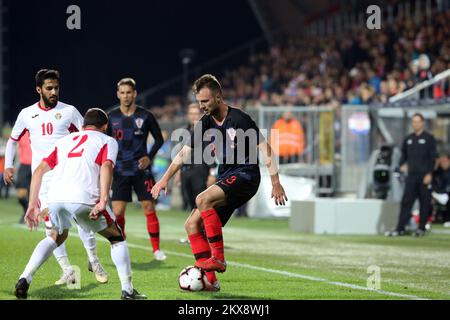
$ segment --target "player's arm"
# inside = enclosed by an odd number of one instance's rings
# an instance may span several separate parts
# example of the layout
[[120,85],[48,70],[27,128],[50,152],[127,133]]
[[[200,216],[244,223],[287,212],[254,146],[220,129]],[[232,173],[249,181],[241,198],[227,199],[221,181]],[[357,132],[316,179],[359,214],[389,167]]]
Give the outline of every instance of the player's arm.
[[154,199],[158,198],[160,192],[164,189],[165,193],[167,194],[168,183],[173,176],[179,171],[183,164],[189,157],[191,153],[192,148],[185,144],[175,157],[160,181],[157,182],[152,188],[151,192]]
[[109,193],[112,185],[114,165],[117,157],[118,149],[118,144],[114,139],[110,138],[107,143],[107,148],[102,148],[101,153],[98,158],[102,160],[97,164],[101,165],[100,172],[100,198],[98,202],[91,211],[89,217],[94,220],[98,219],[98,214],[105,210],[109,199]]
[[141,170],[145,170],[151,163],[156,155],[158,151],[164,143],[164,141],[160,127],[158,123],[153,114],[149,112],[149,115],[147,119],[147,123],[150,133],[154,139],[154,143],[149,153],[145,156],[139,159],[139,165],[138,165]]
[[285,202],[288,200],[283,187],[282,186],[279,179],[278,169],[276,161],[272,148],[268,142],[264,140],[258,146],[263,156],[263,160],[267,168],[268,168],[271,179],[272,185],[272,192],[271,197],[274,198],[276,205],[285,205]]
[[149,128],[150,132],[153,137],[154,141],[154,143],[148,155],[151,161],[155,157],[158,151],[162,146],[164,143],[164,141],[160,127],[155,117],[150,113],[148,118],[149,124]]
[[114,166],[113,162],[109,161],[105,161],[101,166],[100,173],[100,197],[99,201],[90,213],[89,217],[94,220],[97,220],[100,213],[105,210],[108,202],[109,196],[109,192],[111,188],[113,177],[113,172]]
[[39,193],[42,181],[43,175],[52,169],[51,165],[55,162],[51,162],[47,159],[54,156],[52,154],[50,157],[43,160],[33,173],[32,178],[30,185],[30,191],[28,208],[24,218],[27,225],[30,230],[37,229],[39,224],[40,214],[39,197]]
[[408,159],[407,148],[407,142],[408,138],[407,136],[404,140],[402,145],[401,156],[399,163],[400,167],[400,171],[405,172],[407,171],[407,163],[406,163]]
[[257,145],[261,152],[263,156],[263,160],[267,168],[268,168],[271,179],[272,185],[272,191],[271,198],[274,198],[276,205],[285,205],[285,202],[288,200],[283,187],[280,182],[278,171],[277,162],[273,150],[271,146],[266,140],[260,131],[258,127],[254,121],[248,115],[245,123],[249,125],[247,129],[253,129],[257,134]]
[[3,177],[4,183],[8,185],[13,183],[14,171],[14,160],[16,152],[17,145],[17,141],[12,140],[14,139],[9,138],[7,142],[7,143],[5,151],[5,166],[4,175]]
[[26,133],[27,129],[24,119],[25,119],[24,113],[20,112],[12,130],[10,138],[8,139],[5,151],[5,161],[4,180],[5,184],[9,185],[9,184],[13,183],[14,169],[14,159],[16,154],[17,146],[19,139]]
[[69,132],[77,132],[81,131],[83,125],[84,119],[83,117],[78,110],[74,107],[73,107],[71,123],[69,128]]

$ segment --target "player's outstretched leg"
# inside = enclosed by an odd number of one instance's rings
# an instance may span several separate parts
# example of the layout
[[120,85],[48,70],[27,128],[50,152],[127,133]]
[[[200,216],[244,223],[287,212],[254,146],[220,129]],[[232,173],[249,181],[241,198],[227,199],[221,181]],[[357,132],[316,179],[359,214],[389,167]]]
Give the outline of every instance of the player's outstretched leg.
[[125,212],[127,204],[127,202],[123,201],[112,201],[112,211],[114,212],[116,224],[120,229],[125,239],[126,239],[125,226],[126,219],[125,218]]
[[[189,239],[189,241],[193,255],[194,255],[196,262],[202,262],[208,260],[211,256],[211,249],[206,237],[204,231],[202,227],[202,222],[200,213],[198,209],[194,209],[191,214],[186,221],[185,226]],[[205,291],[220,291],[220,285],[218,281],[214,271],[205,271],[208,281],[205,287]]]
[[100,283],[108,283],[108,275],[101,264],[99,258],[97,254],[97,250],[95,234],[91,231],[87,231],[85,230],[77,224],[78,231],[80,238],[82,241],[88,256],[88,270],[94,273],[96,280]]
[[148,299],[145,295],[141,294],[133,287],[132,280],[131,262],[128,248],[127,243],[124,238],[120,230],[116,226],[114,222],[105,229],[98,233],[103,236],[109,240],[111,244],[111,257],[115,265],[120,279],[121,285],[122,290],[121,299],[126,300],[137,300]]
[[225,193],[218,187],[214,185],[209,188],[197,196],[196,200],[196,204],[200,213],[207,239],[212,250],[212,257],[204,261],[197,261],[195,265],[200,268],[206,271],[216,271],[221,273],[226,271],[226,264],[224,256],[224,247],[222,231],[222,224],[219,216],[217,212],[214,208],[216,206],[225,203]]
[[146,218],[146,223],[155,259],[159,261],[162,261],[166,259],[166,255],[160,248],[160,230],[159,221],[155,209],[153,201],[142,201],[142,207],[144,211]]
[[57,248],[58,244],[62,244],[66,239],[68,234],[68,230],[66,228],[61,236],[55,233],[52,234],[52,237],[49,236],[40,241],[35,248],[23,272],[20,276],[18,281],[16,284],[14,292],[15,296],[19,299],[26,299],[28,295],[28,290],[30,285],[32,281],[32,277],[43,263],[48,260],[54,250]]
[[[60,278],[55,283],[55,285],[74,284],[76,280],[75,272],[71,265],[69,260],[64,242],[56,248],[53,252],[53,254],[61,268],[63,272]],[[48,213],[48,208],[43,210],[47,210],[47,214],[44,214],[44,218],[46,233],[47,237],[51,237],[54,232],[52,229],[52,224],[49,218]]]

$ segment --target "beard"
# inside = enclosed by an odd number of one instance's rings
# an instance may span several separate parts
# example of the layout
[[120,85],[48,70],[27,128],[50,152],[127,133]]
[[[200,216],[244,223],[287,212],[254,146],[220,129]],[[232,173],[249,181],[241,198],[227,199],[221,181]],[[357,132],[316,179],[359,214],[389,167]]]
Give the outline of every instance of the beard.
[[42,95],[42,98],[46,107],[49,108],[53,108],[57,105],[58,101],[58,97],[56,96],[55,95],[56,99],[53,100],[53,102],[48,98],[46,96]]

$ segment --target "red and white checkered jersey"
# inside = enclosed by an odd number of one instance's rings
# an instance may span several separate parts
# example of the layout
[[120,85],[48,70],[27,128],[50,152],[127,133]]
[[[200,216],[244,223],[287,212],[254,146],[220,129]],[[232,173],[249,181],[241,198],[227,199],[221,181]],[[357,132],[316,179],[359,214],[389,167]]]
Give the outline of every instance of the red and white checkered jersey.
[[32,171],[33,173],[44,157],[48,155],[53,149],[56,142],[63,137],[73,132],[81,130],[83,122],[83,118],[79,112],[74,106],[66,104],[62,102],[58,102],[54,108],[47,110],[41,107],[39,102],[21,110],[12,130],[11,139],[18,141],[28,131],[30,135],[30,139],[32,152]]
[[93,205],[97,203],[100,197],[100,173],[101,165],[106,161],[110,161],[115,164],[118,151],[118,145],[116,140],[98,131],[92,130],[83,130],[83,131],[71,134],[59,140],[56,144],[52,153],[44,159],[53,170],[53,176],[51,181],[49,182],[48,203],[80,203],[88,205]]

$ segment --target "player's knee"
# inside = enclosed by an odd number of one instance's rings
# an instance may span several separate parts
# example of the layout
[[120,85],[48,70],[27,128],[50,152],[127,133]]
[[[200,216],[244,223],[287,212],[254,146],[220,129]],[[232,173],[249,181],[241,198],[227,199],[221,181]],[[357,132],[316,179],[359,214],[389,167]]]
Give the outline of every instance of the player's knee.
[[191,216],[186,220],[185,225],[185,229],[188,234],[193,234],[197,233],[201,231],[201,223],[202,223],[201,219],[197,219],[193,216]]
[[193,234],[191,233],[195,232],[196,226],[194,222],[190,219],[188,219],[185,223],[185,229],[188,234]]
[[207,197],[208,196],[202,195],[204,194],[199,194],[196,198],[196,200],[195,200],[197,208],[201,211],[205,211],[204,210],[209,208],[210,204],[210,202]]
[[124,218],[125,212],[125,210],[121,211],[123,210],[114,210],[113,208],[113,212],[116,218]]
[[146,214],[150,213],[154,213],[155,209],[153,204],[150,202],[151,203],[142,204],[142,208]]
[[115,235],[108,236],[107,239],[109,241],[111,245],[115,244],[119,242],[125,241],[125,240],[122,234],[119,233]]
[[52,237],[58,246],[59,246],[64,243],[68,236],[68,232],[64,232],[61,234],[57,234],[59,233],[55,232]]

